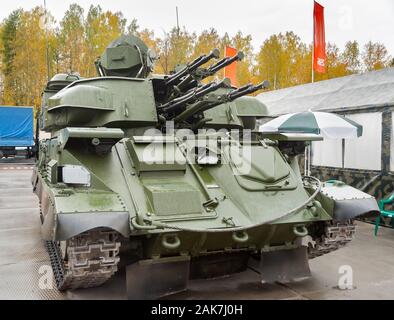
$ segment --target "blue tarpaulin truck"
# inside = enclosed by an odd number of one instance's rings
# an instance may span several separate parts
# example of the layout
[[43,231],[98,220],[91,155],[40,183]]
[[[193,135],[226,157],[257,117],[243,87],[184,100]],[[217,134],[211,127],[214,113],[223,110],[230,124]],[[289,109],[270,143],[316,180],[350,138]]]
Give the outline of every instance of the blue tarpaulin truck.
[[3,157],[10,157],[22,155],[28,158],[34,155],[34,128],[33,121],[34,117],[33,112],[33,107],[22,107],[0,106],[0,159]]

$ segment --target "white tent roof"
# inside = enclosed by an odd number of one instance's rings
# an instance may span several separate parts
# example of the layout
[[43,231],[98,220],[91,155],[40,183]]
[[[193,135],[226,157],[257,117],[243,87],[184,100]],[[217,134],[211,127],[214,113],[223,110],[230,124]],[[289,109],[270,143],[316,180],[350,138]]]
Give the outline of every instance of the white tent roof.
[[389,105],[394,105],[394,68],[388,68],[377,71],[370,72],[358,75],[354,75],[308,84],[263,93],[257,96],[268,108],[270,115],[275,116],[290,113],[301,112],[310,110],[315,111],[331,111],[336,109],[365,107]]

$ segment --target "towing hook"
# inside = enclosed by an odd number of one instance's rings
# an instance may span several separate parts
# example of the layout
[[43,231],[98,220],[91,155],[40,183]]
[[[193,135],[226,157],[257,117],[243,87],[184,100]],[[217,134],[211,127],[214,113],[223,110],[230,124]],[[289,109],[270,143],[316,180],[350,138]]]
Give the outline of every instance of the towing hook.
[[304,237],[308,235],[308,230],[305,225],[295,225],[293,228],[293,233],[298,237]]
[[178,249],[181,244],[181,242],[177,234],[166,234],[162,236],[162,242],[161,242],[164,248],[171,250]]
[[249,240],[249,236],[247,232],[245,231],[241,231],[239,232],[235,232],[232,234],[232,238],[235,242],[240,243],[244,243],[248,241]]

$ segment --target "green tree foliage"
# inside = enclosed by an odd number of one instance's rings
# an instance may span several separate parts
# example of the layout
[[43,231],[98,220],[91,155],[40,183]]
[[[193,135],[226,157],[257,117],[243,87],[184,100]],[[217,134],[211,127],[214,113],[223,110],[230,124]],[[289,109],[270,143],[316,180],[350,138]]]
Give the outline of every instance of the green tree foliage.
[[4,21],[2,25],[1,32],[1,57],[2,61],[1,65],[2,81],[2,98],[1,96],[2,103],[8,103],[10,95],[10,91],[15,85],[15,80],[14,73],[13,62],[15,55],[15,42],[16,34],[20,17],[22,10],[19,9],[12,12]]
[[[3,42],[1,36],[0,36],[0,104],[3,104],[4,83],[4,76],[2,72],[1,71],[2,70],[3,56],[4,51]],[[0,24],[0,35],[3,33],[3,24]]]
[[2,52],[1,50],[2,58],[2,71],[4,75],[9,75],[12,71],[12,65],[13,59],[15,55],[15,49],[14,44],[16,36],[18,25],[22,11],[23,10],[19,9],[14,11],[8,16],[3,23],[2,31],[1,35],[2,45]]

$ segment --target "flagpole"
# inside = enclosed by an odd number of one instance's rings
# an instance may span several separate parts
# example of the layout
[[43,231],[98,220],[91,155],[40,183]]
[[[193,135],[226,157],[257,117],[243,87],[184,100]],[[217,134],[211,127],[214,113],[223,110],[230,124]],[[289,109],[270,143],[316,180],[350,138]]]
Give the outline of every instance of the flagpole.
[[[306,176],[310,176],[311,174],[311,143],[306,146],[305,151],[305,156],[304,154],[305,159],[304,166],[304,175]],[[315,16],[314,12],[315,4],[315,0],[313,0],[313,35],[312,40],[313,38],[312,45],[312,55],[311,59],[312,63],[311,74],[311,83],[314,83],[315,78],[314,69],[314,58],[315,38]]]
[[312,40],[313,38],[312,45],[312,77],[311,76],[312,81],[310,82],[314,83],[315,78],[314,71],[314,56],[315,38],[315,19],[314,14],[315,0],[313,0],[313,35]]

